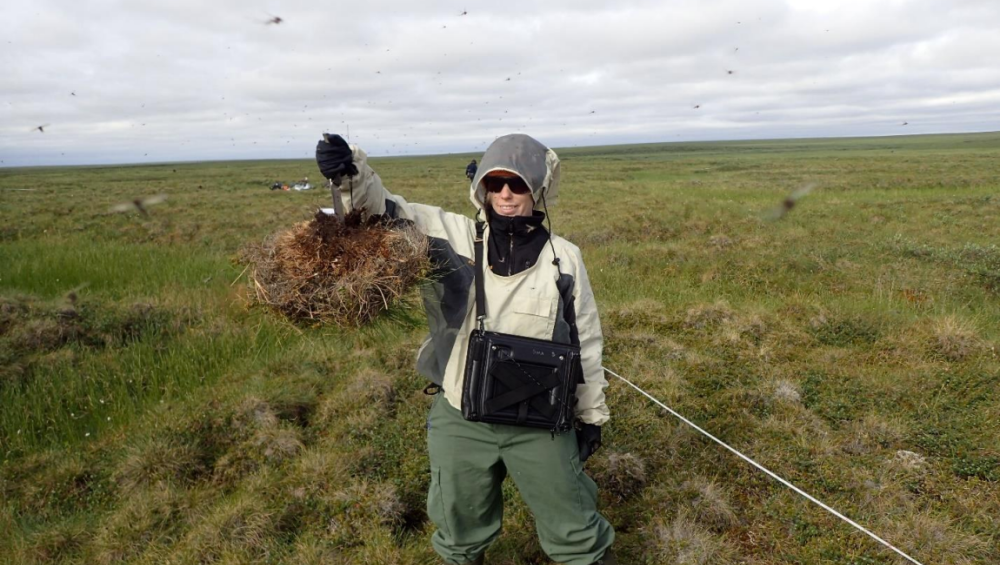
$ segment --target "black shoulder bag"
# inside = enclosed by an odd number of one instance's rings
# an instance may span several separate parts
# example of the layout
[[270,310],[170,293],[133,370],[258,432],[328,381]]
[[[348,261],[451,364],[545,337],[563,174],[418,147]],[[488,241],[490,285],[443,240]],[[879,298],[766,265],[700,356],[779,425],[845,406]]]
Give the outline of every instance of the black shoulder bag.
[[485,331],[484,324],[486,314],[483,270],[485,266],[483,243],[484,223],[478,222],[475,243],[475,280],[477,328],[471,334],[468,347],[462,394],[462,413],[466,420],[490,423],[523,426],[548,429],[554,433],[566,432],[573,427],[576,385],[583,380],[579,346],[494,332]]

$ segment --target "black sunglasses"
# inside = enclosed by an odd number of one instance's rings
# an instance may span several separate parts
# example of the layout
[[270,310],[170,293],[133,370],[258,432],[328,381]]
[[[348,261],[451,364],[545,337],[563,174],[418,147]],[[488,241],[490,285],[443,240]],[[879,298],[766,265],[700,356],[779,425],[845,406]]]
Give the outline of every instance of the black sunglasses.
[[482,179],[486,191],[492,193],[498,193],[502,191],[504,186],[507,185],[512,193],[521,195],[530,193],[532,189],[519,177],[509,177],[487,176]]

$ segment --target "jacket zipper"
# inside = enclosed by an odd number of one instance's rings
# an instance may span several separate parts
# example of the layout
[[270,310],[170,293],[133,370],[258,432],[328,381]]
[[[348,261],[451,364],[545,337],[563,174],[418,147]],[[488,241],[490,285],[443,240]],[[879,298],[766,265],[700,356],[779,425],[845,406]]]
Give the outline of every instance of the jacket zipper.
[[514,244],[513,237],[514,235],[512,230],[509,234],[510,240],[510,248],[508,258],[508,271],[507,275],[510,276],[512,275],[513,261],[513,254]]

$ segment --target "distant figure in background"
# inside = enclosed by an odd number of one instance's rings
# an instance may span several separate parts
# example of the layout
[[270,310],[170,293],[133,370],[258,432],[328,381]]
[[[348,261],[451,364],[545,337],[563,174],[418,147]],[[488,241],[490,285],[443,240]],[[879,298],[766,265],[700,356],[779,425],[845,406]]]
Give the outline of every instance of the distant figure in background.
[[470,181],[474,178],[477,172],[478,168],[477,163],[475,159],[474,159],[467,165],[465,173],[467,177]]

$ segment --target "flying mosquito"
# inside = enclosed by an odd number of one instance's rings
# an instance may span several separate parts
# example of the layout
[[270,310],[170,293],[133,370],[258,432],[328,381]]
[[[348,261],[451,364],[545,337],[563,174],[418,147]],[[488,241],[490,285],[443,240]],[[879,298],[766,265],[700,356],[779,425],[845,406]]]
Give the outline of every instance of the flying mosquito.
[[763,219],[774,221],[783,218],[787,213],[793,209],[798,201],[813,191],[817,185],[816,183],[809,183],[796,190],[786,198],[784,200],[781,205],[763,214]]
[[272,25],[272,24],[276,25],[280,24],[284,21],[282,17],[274,16],[269,14],[270,18],[267,21],[263,22],[266,25]]
[[44,128],[50,126],[50,124],[44,124],[33,128],[28,131],[36,131],[36,130],[42,133],[46,133],[45,132]]
[[167,195],[162,194],[152,196],[143,198],[136,198],[129,202],[119,204],[112,207],[109,211],[113,212],[124,213],[132,211],[137,211],[145,216],[149,215],[147,207],[161,203],[167,199]]
[[457,15],[461,16],[466,16],[468,14],[467,10],[462,10],[464,11]]

